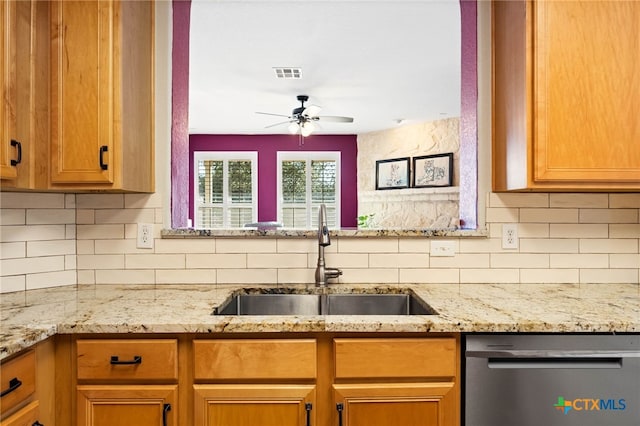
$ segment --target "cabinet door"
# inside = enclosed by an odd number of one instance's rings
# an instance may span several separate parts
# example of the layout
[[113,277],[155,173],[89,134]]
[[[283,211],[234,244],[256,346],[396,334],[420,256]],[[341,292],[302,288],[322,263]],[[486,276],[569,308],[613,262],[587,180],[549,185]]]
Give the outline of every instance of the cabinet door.
[[345,426],[377,426],[400,425],[425,426],[453,426],[459,424],[458,415],[457,393],[454,383],[442,382],[438,383],[412,383],[400,384],[396,383],[384,384],[375,383],[369,384],[356,384],[334,385],[335,415],[336,421],[333,423]]
[[114,44],[118,39],[113,26],[118,12],[113,1],[55,1],[51,3],[51,29],[52,33],[51,60],[51,183],[113,183],[114,135],[115,131],[114,118]]
[[194,415],[196,426],[305,426],[315,425],[315,385],[194,385],[195,410]]
[[0,179],[14,179],[17,175],[17,168],[11,165],[11,161],[14,157],[14,149],[11,145],[11,141],[14,136],[16,127],[15,104],[15,55],[16,41],[15,37],[16,13],[16,3],[11,1],[5,1],[0,4],[0,86],[2,90],[2,98],[0,105]]
[[542,1],[534,3],[534,97],[534,182],[563,182],[578,181],[605,182],[612,181],[633,183],[640,180],[640,39],[640,3],[633,1],[575,1],[569,2]]
[[177,385],[125,385],[119,386],[111,385],[88,385],[77,387],[77,426],[165,426],[170,425],[177,426]]
[[0,426],[43,426],[38,422],[39,414],[39,406],[38,401],[34,401],[16,413],[10,416],[4,420],[0,422]]

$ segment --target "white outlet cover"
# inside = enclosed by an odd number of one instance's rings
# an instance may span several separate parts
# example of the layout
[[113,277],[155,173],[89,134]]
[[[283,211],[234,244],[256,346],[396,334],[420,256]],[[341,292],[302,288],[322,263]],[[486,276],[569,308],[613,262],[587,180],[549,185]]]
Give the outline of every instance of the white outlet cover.
[[518,249],[518,231],[517,224],[513,223],[502,224],[502,249]]
[[152,249],[154,244],[153,224],[145,223],[139,223],[137,227],[137,235],[136,248],[143,248]]

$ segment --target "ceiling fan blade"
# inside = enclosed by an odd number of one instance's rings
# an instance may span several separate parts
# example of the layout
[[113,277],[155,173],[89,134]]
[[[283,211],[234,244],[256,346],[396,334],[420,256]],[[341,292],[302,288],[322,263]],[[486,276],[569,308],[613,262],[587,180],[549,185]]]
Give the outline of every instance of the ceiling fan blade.
[[289,117],[291,116],[287,115],[279,114],[263,112],[255,112],[257,114],[266,115],[275,116],[291,118]]
[[322,108],[316,105],[309,105],[302,111],[302,115],[307,115],[305,116],[313,117],[317,116],[320,112]]
[[285,121],[273,124],[266,126],[265,127],[265,128],[269,128],[285,124],[291,123],[293,121],[291,120],[287,120],[289,121]]
[[339,122],[350,123],[354,121],[353,117],[337,116],[320,116],[317,118],[321,121],[328,122]]

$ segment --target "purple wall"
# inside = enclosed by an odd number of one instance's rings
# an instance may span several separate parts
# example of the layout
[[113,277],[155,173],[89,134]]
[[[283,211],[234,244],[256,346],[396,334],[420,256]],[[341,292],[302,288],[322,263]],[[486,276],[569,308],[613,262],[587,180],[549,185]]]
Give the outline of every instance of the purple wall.
[[341,151],[341,228],[357,227],[357,137],[353,135],[317,135],[304,138],[304,144],[300,145],[298,135],[200,135],[196,134],[189,137],[189,216],[193,219],[194,206],[193,193],[194,189],[193,162],[193,151],[258,151],[258,221],[275,221],[277,217],[277,151]]

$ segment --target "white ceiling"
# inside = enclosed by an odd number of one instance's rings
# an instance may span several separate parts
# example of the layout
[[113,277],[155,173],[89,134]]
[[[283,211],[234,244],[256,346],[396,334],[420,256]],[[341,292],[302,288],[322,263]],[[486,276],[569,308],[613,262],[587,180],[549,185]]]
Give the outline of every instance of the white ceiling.
[[[189,133],[234,134],[266,134],[287,133],[287,125],[264,129],[287,118],[256,114],[257,111],[288,115],[300,104],[295,97],[301,93],[309,96],[309,103],[322,107],[321,115],[341,115],[354,117],[354,123],[321,123],[319,134],[357,134],[394,127],[400,118],[410,123],[460,116],[460,8],[458,0],[370,1],[356,0],[350,1],[192,0],[191,11]],[[298,80],[277,79],[272,67],[302,67],[303,78]]]

